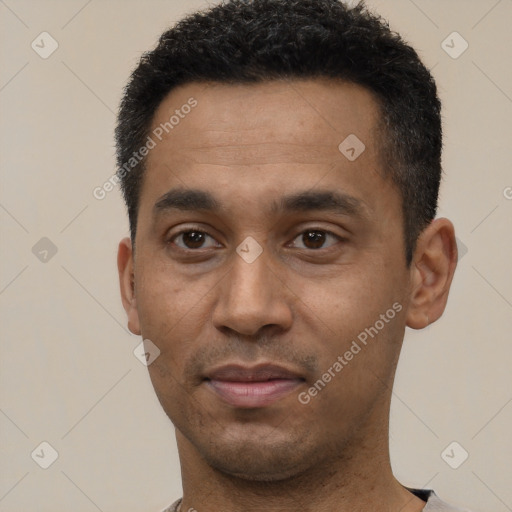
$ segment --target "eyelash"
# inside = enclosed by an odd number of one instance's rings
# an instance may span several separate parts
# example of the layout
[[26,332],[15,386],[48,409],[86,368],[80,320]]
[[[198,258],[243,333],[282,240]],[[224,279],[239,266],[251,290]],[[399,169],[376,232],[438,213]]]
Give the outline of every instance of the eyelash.
[[[175,240],[180,236],[185,234],[194,232],[199,234],[206,235],[214,240],[216,239],[205,231],[198,228],[190,227],[174,234],[166,240],[166,244],[169,245],[174,244],[174,240]],[[334,238],[339,242],[345,241],[344,239],[338,235],[328,230],[320,228],[316,228],[308,228],[302,231],[296,235],[293,239],[293,241],[308,232],[321,233],[327,236],[330,236]],[[329,249],[336,244],[334,244],[326,248],[322,247],[318,249],[300,248],[298,249],[317,252],[324,251]],[[186,252],[198,252],[204,249],[204,248],[193,249],[176,246],[179,250]]]

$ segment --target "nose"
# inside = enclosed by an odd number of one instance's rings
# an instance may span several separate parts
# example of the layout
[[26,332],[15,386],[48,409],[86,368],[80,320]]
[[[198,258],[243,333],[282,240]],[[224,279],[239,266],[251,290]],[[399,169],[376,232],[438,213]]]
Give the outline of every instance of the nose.
[[233,267],[224,277],[218,287],[218,299],[214,308],[212,320],[216,328],[223,331],[232,330],[242,335],[253,336],[264,328],[268,329],[272,328],[281,331],[288,330],[291,326],[293,318],[292,311],[290,306],[294,296],[278,274],[278,270],[271,268],[264,251],[255,261],[249,263],[235,253]]

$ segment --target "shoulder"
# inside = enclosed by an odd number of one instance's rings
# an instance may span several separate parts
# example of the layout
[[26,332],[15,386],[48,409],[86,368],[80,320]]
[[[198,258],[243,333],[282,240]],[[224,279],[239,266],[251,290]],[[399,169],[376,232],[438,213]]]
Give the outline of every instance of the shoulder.
[[470,512],[468,509],[455,507],[448,504],[439,498],[433,490],[429,492],[427,503],[422,512]]
[[[448,504],[439,498],[433,490],[425,491],[418,490],[414,490],[414,494],[427,500],[426,506],[424,507],[423,512],[470,512],[468,509],[455,507]],[[179,504],[181,503],[181,498],[180,498],[167,508],[161,512],[177,512]]]
[[167,508],[161,511],[164,512],[177,512],[179,506],[181,502],[181,498],[177,500],[171,505]]

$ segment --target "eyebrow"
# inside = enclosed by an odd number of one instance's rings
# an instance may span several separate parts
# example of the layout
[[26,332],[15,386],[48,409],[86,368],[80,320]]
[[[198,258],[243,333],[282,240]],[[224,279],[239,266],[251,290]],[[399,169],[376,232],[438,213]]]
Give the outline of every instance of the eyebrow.
[[275,213],[283,211],[301,212],[316,211],[320,211],[331,212],[335,214],[347,216],[363,217],[365,208],[361,200],[344,193],[325,190],[318,190],[312,191],[310,190],[283,197],[277,203],[272,204],[272,211]]
[[215,199],[213,195],[205,191],[197,189],[187,189],[177,188],[170,190],[158,199],[154,206],[154,212],[157,214],[164,211],[174,209],[186,211],[202,210],[205,211],[217,212],[221,210],[221,203]]
[[[361,200],[344,193],[327,190],[309,190],[282,197],[278,201],[271,204],[271,213],[294,212],[323,211],[345,216],[365,217],[366,208]],[[158,215],[170,210],[191,211],[201,211],[219,213],[223,208],[223,204],[209,192],[198,189],[175,188],[170,190],[158,199],[154,206],[154,214]]]

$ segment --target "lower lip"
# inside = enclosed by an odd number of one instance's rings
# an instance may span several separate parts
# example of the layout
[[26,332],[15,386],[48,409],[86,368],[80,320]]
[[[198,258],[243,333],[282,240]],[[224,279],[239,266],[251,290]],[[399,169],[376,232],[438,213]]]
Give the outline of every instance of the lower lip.
[[282,398],[298,387],[303,381],[300,379],[274,379],[274,380],[255,382],[240,382],[213,380],[206,381],[210,388],[216,393],[226,402],[234,407],[249,408],[254,408],[263,407],[271,404]]

